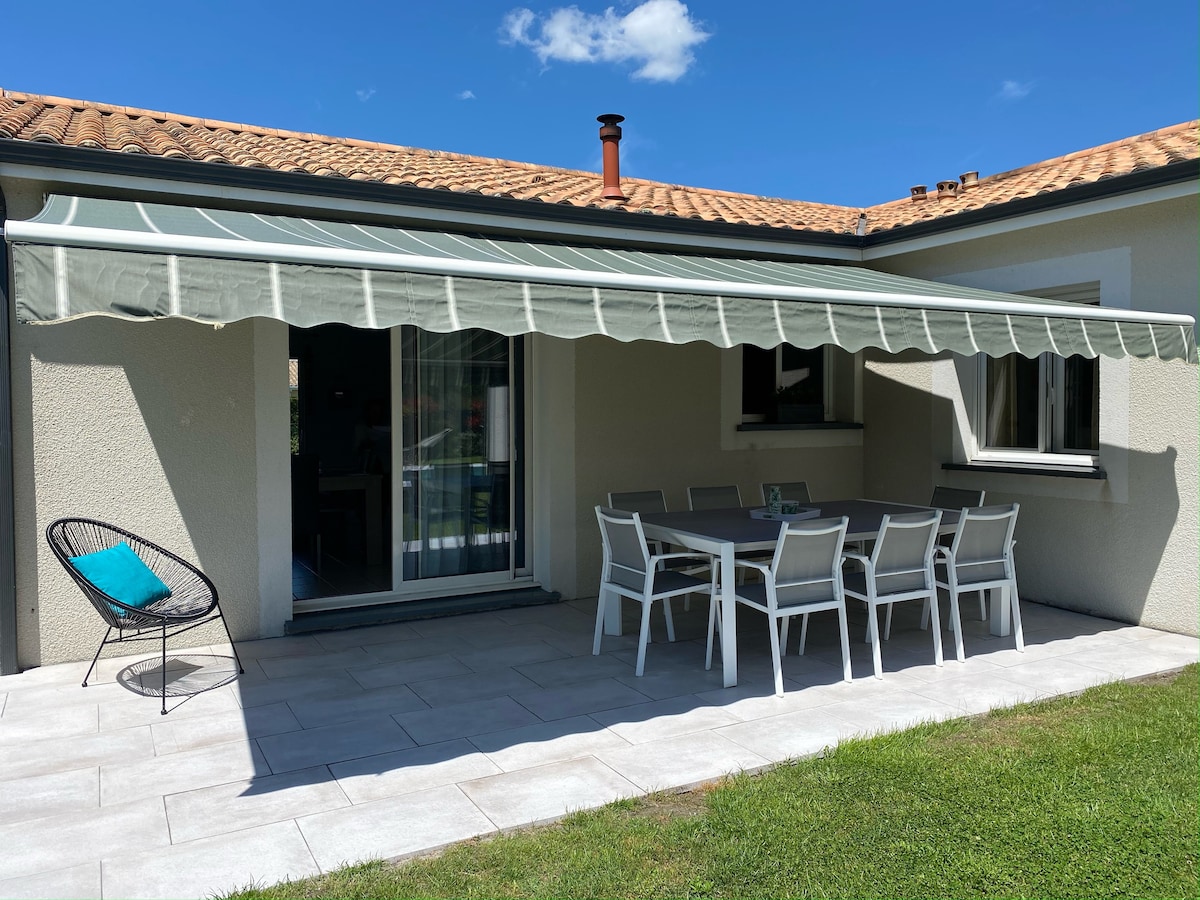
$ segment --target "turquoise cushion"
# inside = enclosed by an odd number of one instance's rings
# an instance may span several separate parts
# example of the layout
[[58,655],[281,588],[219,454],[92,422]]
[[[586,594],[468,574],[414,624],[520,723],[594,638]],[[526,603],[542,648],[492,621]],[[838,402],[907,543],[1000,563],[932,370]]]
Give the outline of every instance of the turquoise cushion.
[[[171,595],[170,589],[137,555],[124,541],[110,548],[89,554],[69,558],[72,565],[93,584],[109,596],[135,608],[141,608]],[[126,615],[127,611],[110,604],[111,608],[119,615]]]

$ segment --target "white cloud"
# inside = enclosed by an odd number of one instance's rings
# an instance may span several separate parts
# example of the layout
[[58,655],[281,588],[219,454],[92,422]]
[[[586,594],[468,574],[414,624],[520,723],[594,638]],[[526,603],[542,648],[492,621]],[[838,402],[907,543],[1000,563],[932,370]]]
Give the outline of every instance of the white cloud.
[[1011,80],[1004,80],[998,93],[999,98],[1003,100],[1014,101],[1021,100],[1030,94],[1033,88],[1033,82],[1026,82],[1022,83]]
[[503,42],[526,46],[532,49],[544,65],[551,61],[574,62],[632,62],[638,65],[632,77],[651,81],[674,82],[684,75],[695,60],[692,49],[711,37],[689,15],[687,6],[679,0],[645,0],[622,16],[609,7],[599,14],[585,13],[575,6],[557,8],[542,17],[524,7],[511,10],[504,18],[501,29]]
[[470,89],[462,91],[456,95],[458,100],[472,100],[476,99],[476,95]]
[[366,102],[371,99],[371,97],[375,95],[376,89],[373,88],[369,89],[360,89],[355,92],[360,102]]

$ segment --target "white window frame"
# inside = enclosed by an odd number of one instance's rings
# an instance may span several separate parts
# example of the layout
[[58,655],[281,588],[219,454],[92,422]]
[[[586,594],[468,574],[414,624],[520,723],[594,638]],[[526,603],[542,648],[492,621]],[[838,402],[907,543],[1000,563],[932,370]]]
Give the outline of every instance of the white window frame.
[[[1064,447],[1065,421],[1065,403],[1057,402],[1065,389],[1066,377],[1066,358],[1050,353],[1039,355],[1038,444],[1037,449],[999,448],[986,445],[989,402],[987,387],[987,366],[989,357],[983,354],[978,355],[977,393],[973,426],[977,450],[974,458],[981,461],[1070,466],[1097,467],[1100,463],[1099,452]],[[1100,282],[1083,283],[1025,291],[1021,293],[1048,299],[1098,305],[1100,301]],[[1099,408],[1094,426],[1099,436],[1101,426],[1101,414]],[[1097,360],[1098,369],[1103,365]]]

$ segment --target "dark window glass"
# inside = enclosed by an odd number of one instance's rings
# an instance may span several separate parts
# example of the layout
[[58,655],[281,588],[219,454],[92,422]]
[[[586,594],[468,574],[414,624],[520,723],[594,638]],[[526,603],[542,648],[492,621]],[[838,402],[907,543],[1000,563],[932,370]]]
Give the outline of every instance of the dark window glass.
[[1063,392],[1064,411],[1063,418],[1063,441],[1065,450],[1099,452],[1098,432],[1099,408],[1099,360],[1075,356],[1065,359],[1064,368],[1065,374]]
[[822,405],[824,397],[824,351],[822,347],[807,349],[803,349],[785,344],[780,348],[782,360],[779,388],[784,401],[794,404]]
[[761,417],[767,421],[792,423],[824,421],[824,347],[804,349],[785,344],[775,348],[765,349],[750,345],[743,346],[742,415]]
[[1030,359],[1018,354],[1011,354],[1001,357],[987,359],[986,403],[987,407],[986,445],[994,448],[1039,449],[1039,399],[1041,388],[1040,364],[1038,359]]
[[743,345],[742,414],[769,417],[774,414],[774,396],[776,391],[777,353],[776,348],[766,349],[751,345]]

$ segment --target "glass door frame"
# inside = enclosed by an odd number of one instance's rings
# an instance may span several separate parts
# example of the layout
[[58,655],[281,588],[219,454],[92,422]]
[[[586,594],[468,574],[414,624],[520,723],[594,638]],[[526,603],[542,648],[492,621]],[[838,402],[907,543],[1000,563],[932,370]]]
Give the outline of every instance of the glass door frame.
[[[403,410],[403,351],[402,325],[389,330],[392,435],[391,450],[393,476],[391,480],[392,552],[392,590],[369,593],[325,597],[294,601],[293,610],[298,613],[358,607],[503,590],[533,585],[532,504],[531,451],[534,445],[531,418],[530,343],[525,335],[506,337],[509,342],[509,458],[523,469],[522,477],[509,479],[509,519],[514,535],[509,548],[509,565],[507,569],[490,572],[404,580],[404,551],[403,530],[404,500],[401,426]],[[521,535],[525,558],[521,567],[516,566],[517,534]],[[517,490],[522,492],[521,502],[517,502]],[[523,521],[515,521],[519,512]]]

